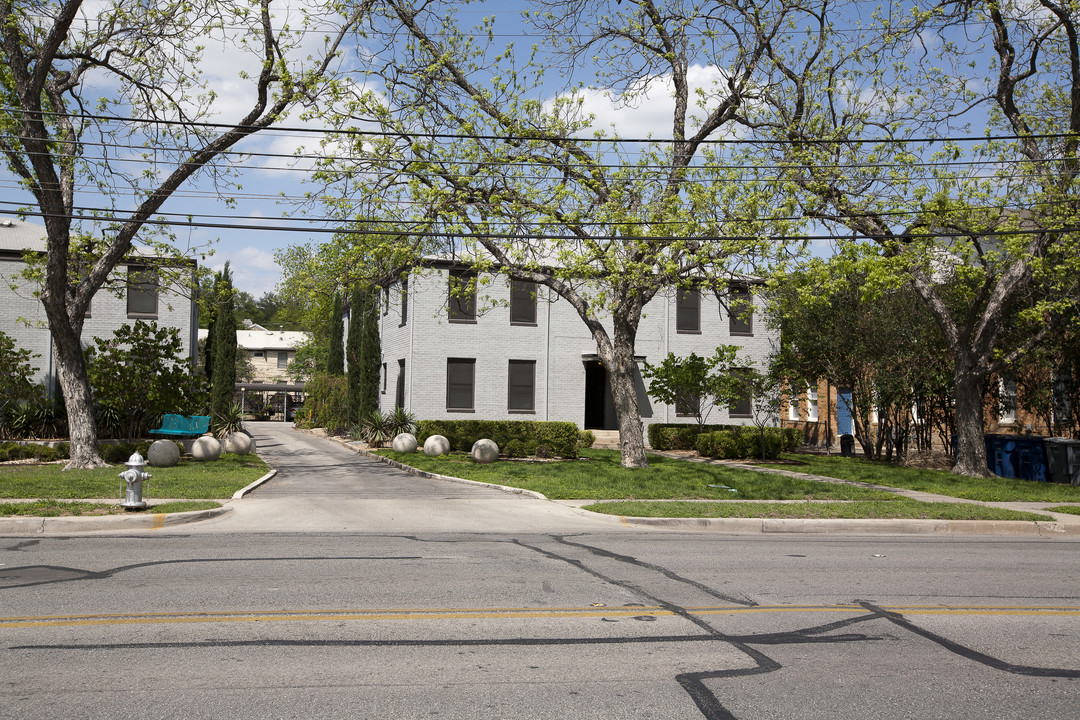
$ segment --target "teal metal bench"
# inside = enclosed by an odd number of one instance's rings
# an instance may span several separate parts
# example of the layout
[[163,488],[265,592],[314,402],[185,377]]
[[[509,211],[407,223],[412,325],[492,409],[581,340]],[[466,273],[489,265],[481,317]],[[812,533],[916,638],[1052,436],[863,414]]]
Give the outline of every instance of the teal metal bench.
[[210,416],[186,416],[174,414],[167,414],[163,416],[161,428],[150,430],[151,434],[191,438],[198,437],[208,432]]

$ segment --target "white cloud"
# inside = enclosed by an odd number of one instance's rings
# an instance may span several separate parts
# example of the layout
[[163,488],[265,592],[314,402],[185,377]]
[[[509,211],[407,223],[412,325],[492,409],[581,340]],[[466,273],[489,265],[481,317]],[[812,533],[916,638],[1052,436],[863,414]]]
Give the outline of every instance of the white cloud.
[[[673,129],[674,87],[671,75],[643,79],[625,93],[604,89],[588,88],[578,93],[584,113],[594,116],[592,129],[613,132],[623,138],[671,138]],[[711,112],[716,103],[717,93],[726,94],[726,76],[723,70],[715,66],[694,65],[688,68],[687,77],[690,95],[689,121],[691,132],[694,125],[693,118]],[[703,99],[705,108],[697,106]]]
[[257,298],[266,292],[273,292],[281,276],[280,269],[271,252],[251,246],[231,248],[219,248],[214,254],[210,267],[215,271],[220,271],[228,260],[233,277],[233,285],[238,289],[249,293]]

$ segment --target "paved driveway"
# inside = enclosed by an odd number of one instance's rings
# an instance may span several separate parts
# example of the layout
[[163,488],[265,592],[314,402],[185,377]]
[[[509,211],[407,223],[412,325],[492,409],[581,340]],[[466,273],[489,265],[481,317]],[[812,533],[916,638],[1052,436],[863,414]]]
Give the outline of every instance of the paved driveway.
[[374,531],[391,533],[433,531],[456,532],[571,532],[623,526],[618,518],[593,515],[555,503],[480,485],[422,478],[359,455],[327,439],[296,431],[284,423],[265,422],[248,424],[258,443],[258,453],[279,473],[244,499],[232,502],[233,512],[223,517],[186,528],[184,532],[249,532]]

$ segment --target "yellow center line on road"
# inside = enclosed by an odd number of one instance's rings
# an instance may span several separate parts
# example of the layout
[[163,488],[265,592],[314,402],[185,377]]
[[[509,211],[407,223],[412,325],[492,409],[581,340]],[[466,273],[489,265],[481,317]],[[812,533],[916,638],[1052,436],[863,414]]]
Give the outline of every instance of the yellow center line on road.
[[[291,622],[337,620],[443,620],[466,619],[555,619],[613,617],[671,617],[678,613],[657,606],[603,607],[590,606],[577,608],[393,609],[238,611],[117,614],[0,618],[0,628],[63,627],[162,624],[254,622]],[[1036,616],[1080,616],[1080,607],[1020,606],[880,606],[883,610],[905,615]],[[854,605],[807,606],[737,606],[684,608],[685,612],[694,615],[731,615],[773,613],[842,613],[855,615],[867,612],[862,606]]]

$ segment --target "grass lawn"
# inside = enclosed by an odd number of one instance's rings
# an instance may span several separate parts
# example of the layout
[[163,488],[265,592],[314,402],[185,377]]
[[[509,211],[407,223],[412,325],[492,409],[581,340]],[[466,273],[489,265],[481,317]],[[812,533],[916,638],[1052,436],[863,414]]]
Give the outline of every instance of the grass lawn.
[[[610,450],[584,450],[579,461],[529,462],[504,460],[488,465],[475,464],[466,453],[433,458],[417,453],[401,454],[382,449],[379,454],[428,472],[537,491],[552,499],[672,499],[867,500],[894,501],[898,498],[890,493],[844,485],[807,481],[650,455],[648,469],[630,470],[621,467],[619,451]],[[708,487],[722,484],[737,491]]]
[[1059,507],[1048,508],[1048,510],[1052,510],[1053,512],[1057,512],[1078,515],[1080,515],[1080,506],[1057,506]]
[[784,469],[843,479],[854,480],[972,500],[1004,502],[1080,502],[1080,487],[1054,483],[1042,483],[1025,480],[994,477],[980,478],[961,476],[941,471],[902,467],[883,462],[876,462],[863,459],[790,453],[782,455],[782,459],[798,463],[775,466]]
[[1051,516],[1025,512],[1020,512],[970,504],[949,502],[927,503],[909,499],[899,499],[892,502],[862,501],[846,503],[837,502],[815,503],[739,503],[629,502],[598,503],[585,507],[590,511],[627,517],[704,518],[885,519],[1003,520],[1052,520]]
[[[223,454],[219,460],[211,462],[182,461],[179,465],[169,468],[146,467],[153,477],[144,485],[143,498],[197,499],[209,500],[230,498],[235,491],[246,486],[266,473],[268,469],[264,462],[254,455]],[[127,466],[118,465],[100,469],[64,471],[62,463],[43,465],[0,465],[0,498],[94,499],[115,498],[119,501],[123,495],[124,483],[118,476]]]

